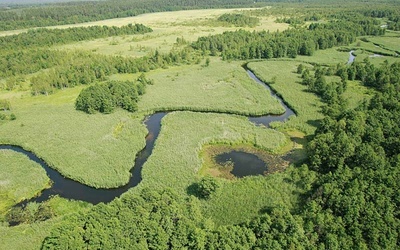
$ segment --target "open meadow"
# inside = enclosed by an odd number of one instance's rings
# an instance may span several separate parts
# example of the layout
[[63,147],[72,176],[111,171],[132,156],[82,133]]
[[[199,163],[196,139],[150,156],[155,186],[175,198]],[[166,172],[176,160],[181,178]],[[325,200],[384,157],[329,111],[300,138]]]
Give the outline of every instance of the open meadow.
[[109,115],[96,114],[90,115],[74,110],[74,101],[81,88],[67,89],[50,96],[27,96],[11,100],[13,111],[17,118],[16,120],[4,122],[0,131],[0,142],[4,144],[18,145],[25,149],[33,152],[65,176],[79,181],[85,184],[96,187],[115,187],[125,184],[130,177],[130,170],[133,166],[136,153],[144,147],[146,131],[145,127],[142,123],[142,118],[132,119],[130,114],[122,110]]
[[47,176],[44,169],[38,164],[30,160],[27,156],[8,150],[0,150],[0,198],[1,202],[0,209],[0,216],[1,218],[12,205],[25,199],[33,197],[43,189],[51,185],[50,180]]
[[[241,65],[241,62],[231,62],[229,63],[218,58],[210,58],[209,66],[205,66],[204,62],[199,65],[185,65],[177,67],[171,67],[167,69],[161,69],[150,72],[145,76],[154,81],[154,85],[149,85],[146,90],[146,94],[142,97],[138,104],[138,112],[151,113],[157,111],[184,110],[191,111],[198,111],[239,114],[252,116],[270,114],[280,114],[284,112],[283,108],[275,98],[271,97],[268,91],[260,85],[255,83],[247,74]],[[119,80],[124,80],[135,77],[129,75],[114,75],[110,79]]]

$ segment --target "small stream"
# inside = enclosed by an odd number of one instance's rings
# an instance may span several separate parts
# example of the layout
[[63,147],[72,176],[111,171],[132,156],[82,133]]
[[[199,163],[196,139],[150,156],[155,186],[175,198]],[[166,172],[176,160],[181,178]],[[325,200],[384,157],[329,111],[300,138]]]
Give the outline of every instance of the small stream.
[[356,58],[354,54],[353,55],[354,50],[351,50],[349,53],[349,59],[347,63],[348,64],[350,64],[354,62],[355,58]]
[[[131,170],[131,177],[129,181],[126,185],[117,188],[107,189],[97,189],[83,184],[63,176],[57,171],[48,166],[45,162],[33,153],[22,148],[22,147],[10,145],[0,145],[0,150],[5,149],[12,150],[24,154],[29,157],[29,159],[41,165],[45,170],[52,182],[52,186],[50,188],[43,190],[39,196],[24,201],[14,206],[23,206],[30,202],[41,202],[46,200],[53,195],[58,195],[65,198],[85,201],[93,204],[97,204],[101,202],[109,202],[131,188],[139,184],[142,179],[141,176],[141,169],[148,158],[152,153],[154,146],[154,144],[160,132],[162,119],[168,112],[158,112],[146,118],[144,122],[149,132],[146,138],[146,145],[144,149],[139,152],[135,160],[135,163]],[[279,96],[272,92],[268,85],[265,84],[260,80],[249,70],[245,68],[249,76],[259,84],[261,84],[269,90],[272,96],[278,99],[285,109],[285,113],[281,115],[269,115],[257,117],[247,117],[250,121],[258,125],[269,126],[270,122],[275,121],[286,121],[290,115],[295,115],[294,111],[289,108],[282,100]]]

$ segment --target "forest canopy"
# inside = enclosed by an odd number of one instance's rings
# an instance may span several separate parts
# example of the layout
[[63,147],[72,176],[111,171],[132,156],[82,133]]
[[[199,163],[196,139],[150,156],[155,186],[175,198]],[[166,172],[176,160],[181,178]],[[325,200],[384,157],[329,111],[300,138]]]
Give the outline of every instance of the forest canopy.
[[90,114],[97,112],[106,113],[111,113],[117,106],[128,111],[133,112],[137,110],[137,104],[139,97],[145,93],[146,85],[153,83],[142,74],[135,82],[125,81],[126,82],[114,81],[108,81],[107,83],[97,84],[89,87],[81,91],[81,92],[77,98],[75,104],[76,109],[86,112]]

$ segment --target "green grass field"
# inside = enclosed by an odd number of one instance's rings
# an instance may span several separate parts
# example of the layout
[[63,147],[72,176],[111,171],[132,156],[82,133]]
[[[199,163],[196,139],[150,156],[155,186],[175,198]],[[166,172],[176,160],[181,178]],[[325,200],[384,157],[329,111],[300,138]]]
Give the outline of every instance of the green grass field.
[[[247,65],[259,78],[265,82],[271,82],[274,77],[276,77],[275,83],[270,84],[271,88],[281,95],[285,102],[289,104],[295,111],[297,115],[295,117],[291,117],[286,123],[276,123],[273,125],[283,128],[293,128],[305,132],[306,134],[310,134],[314,132],[316,128],[316,122],[323,117],[320,111],[322,103],[316,95],[307,91],[307,87],[301,84],[301,80],[300,75],[296,73],[297,66],[301,63],[294,61],[264,61],[260,62],[252,62]],[[311,67],[311,65],[306,65],[304,66]]]
[[400,34],[397,35],[399,36],[391,36],[373,37],[368,37],[367,39],[374,44],[378,45],[383,48],[388,50],[395,51],[400,51]]
[[0,222],[1,220],[1,216],[13,205],[19,202],[19,201],[33,197],[43,189],[50,185],[50,180],[47,176],[45,170],[38,164],[32,161],[25,155],[9,150],[0,150],[0,201],[1,199],[0,208]]
[[289,142],[284,134],[274,130],[252,124],[246,117],[231,115],[206,113],[186,112],[174,112],[163,118],[161,132],[155,146],[152,154],[144,166],[142,171],[143,181],[139,186],[145,187],[160,188],[170,187],[182,193],[185,193],[186,188],[197,179],[199,170],[202,166],[202,159],[198,158],[203,145],[220,143],[227,144],[247,144],[272,152],[277,152]]
[[329,48],[331,49],[322,50],[318,50],[314,52],[313,56],[297,56],[295,60],[304,62],[309,63],[313,63],[327,65],[331,65],[341,63],[347,63],[349,59],[349,52],[338,51],[338,48]]
[[91,115],[75,110],[73,103],[81,88],[62,90],[51,96],[43,96],[15,98],[11,99],[13,110],[17,117],[15,121],[9,121],[3,124],[0,131],[0,143],[18,145],[32,151],[64,175],[93,187],[115,187],[126,183],[130,177],[129,169],[133,166],[136,153],[144,147],[146,131],[141,118],[132,119],[130,113],[121,110],[109,115],[97,114]]
[[361,83],[357,81],[348,81],[347,84],[347,88],[343,95],[346,100],[347,100],[349,109],[350,108],[355,108],[360,104],[361,104],[364,99],[368,100],[369,99],[373,96],[374,92],[374,90],[361,85]]
[[[231,145],[242,144],[254,146],[273,153],[281,151],[282,147],[286,146],[289,142],[286,136],[278,131],[254,125],[244,117],[231,115],[220,114],[185,112],[173,112],[163,118],[161,131],[153,152],[144,166],[142,172],[143,180],[134,191],[144,188],[158,189],[171,188],[186,196],[188,187],[202,176],[201,171],[204,161],[199,155],[204,145],[220,144]],[[291,193],[294,187],[284,183],[282,174],[276,177],[272,175],[267,177],[250,177],[231,182],[220,179],[224,183],[219,194],[208,202],[204,201],[204,212],[215,220],[218,225],[241,222],[254,216],[263,208],[267,201],[272,205],[281,202],[290,203],[296,201],[296,196]],[[224,209],[235,203],[238,210],[228,212]],[[271,185],[276,186],[270,189]],[[259,196],[259,199],[252,199]],[[225,213],[221,214],[222,209]]]
[[241,62],[224,62],[217,58],[211,58],[210,66],[195,65],[175,67],[165,70],[159,70],[148,73],[147,77],[154,80],[154,84],[147,87],[147,91],[138,104],[139,111],[148,112],[168,110],[179,110],[202,111],[233,113],[246,115],[279,114],[284,112],[283,108],[276,99],[271,97],[266,89],[253,81],[241,66]]
[[221,181],[221,187],[207,200],[201,200],[204,216],[211,218],[218,225],[227,225],[238,224],[257,216],[266,208],[282,205],[292,210],[296,207],[299,197],[299,191],[297,187],[291,183],[284,180],[288,177],[287,172],[270,174],[266,177],[260,176],[254,176],[232,181]]

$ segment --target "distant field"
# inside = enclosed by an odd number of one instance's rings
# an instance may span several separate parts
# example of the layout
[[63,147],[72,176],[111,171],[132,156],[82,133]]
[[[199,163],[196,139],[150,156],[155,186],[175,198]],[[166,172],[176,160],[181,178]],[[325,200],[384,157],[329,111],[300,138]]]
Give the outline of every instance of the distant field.
[[[257,8],[238,8],[236,9],[209,9],[187,10],[164,12],[148,13],[132,17],[118,18],[104,20],[84,23],[63,25],[44,27],[47,28],[58,28],[81,27],[85,27],[98,25],[103,26],[103,25],[112,26],[122,26],[131,23],[141,23],[149,26],[152,28],[160,28],[171,29],[171,26],[179,27],[190,26],[201,26],[208,22],[211,19],[216,18],[224,13],[228,13],[252,10]],[[262,17],[260,23],[257,29],[266,28],[272,31],[287,29],[290,25],[279,23],[274,23],[275,18]],[[26,28],[21,30],[7,31],[1,31],[0,36],[15,34],[28,31]]]
[[139,102],[139,111],[148,112],[168,110],[181,110],[204,111],[231,113],[250,115],[257,115],[273,113],[279,114],[284,112],[283,108],[275,98],[271,97],[267,90],[252,80],[241,66],[241,62],[224,62],[217,58],[211,58],[209,67],[204,67],[204,61],[199,65],[193,65],[176,67],[172,67],[166,70],[157,70],[146,74],[147,77],[154,80],[154,85],[148,85],[146,93]]
[[34,196],[42,190],[50,185],[50,180],[47,176],[45,170],[38,164],[32,161],[25,155],[9,150],[0,150],[0,201],[1,199],[0,208],[0,219],[4,212],[16,203],[22,200],[30,198]]
[[[189,42],[195,41],[198,37],[221,33],[225,31],[233,31],[239,29],[239,27],[230,27],[225,25],[221,26],[221,24],[215,21],[219,16],[225,13],[237,12],[250,9],[212,9],[208,10],[194,10],[145,14],[133,17],[107,20],[83,24],[62,26],[56,26],[61,28],[70,27],[96,25],[110,25],[121,26],[130,23],[141,23],[152,28],[153,32],[149,34],[102,39],[98,39],[91,41],[87,41],[61,46],[55,48],[69,49],[89,50],[98,53],[112,55],[132,56],[137,57],[142,56],[153,50],[158,50],[161,52],[167,52],[176,47],[175,43],[177,38],[183,38]],[[251,30],[265,30],[274,31],[278,30],[282,31],[288,28],[288,24],[276,23],[274,17],[261,17],[259,25],[253,28],[247,28],[240,27],[240,29]]]

